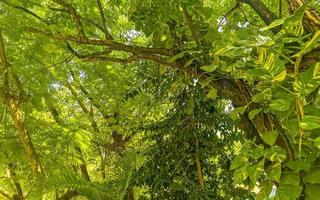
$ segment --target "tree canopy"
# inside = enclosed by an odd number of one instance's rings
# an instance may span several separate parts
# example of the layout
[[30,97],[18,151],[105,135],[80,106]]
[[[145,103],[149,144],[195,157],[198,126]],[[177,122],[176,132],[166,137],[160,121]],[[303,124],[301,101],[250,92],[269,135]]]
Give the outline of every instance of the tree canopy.
[[0,199],[54,199],[58,200],[81,199],[103,200],[116,199],[132,200],[139,199],[269,199],[289,200],[304,199],[317,200],[320,195],[320,133],[320,100],[319,96],[320,76],[320,14],[320,2],[313,0],[233,0],[227,1],[197,0],[0,0],[0,122]]

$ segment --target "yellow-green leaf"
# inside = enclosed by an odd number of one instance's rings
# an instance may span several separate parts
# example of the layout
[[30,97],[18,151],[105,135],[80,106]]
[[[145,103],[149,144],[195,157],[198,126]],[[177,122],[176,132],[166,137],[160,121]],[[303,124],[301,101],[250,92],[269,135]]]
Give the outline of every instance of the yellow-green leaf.
[[284,70],[280,73],[278,75],[274,76],[272,80],[275,82],[279,82],[283,81],[286,77],[286,69]]
[[216,100],[217,94],[217,90],[215,88],[211,87],[209,90],[208,95],[207,93],[207,97],[214,100],[215,98]]
[[248,115],[250,120],[253,120],[256,115],[260,113],[263,109],[261,108],[257,109],[255,109],[251,111],[250,111]]

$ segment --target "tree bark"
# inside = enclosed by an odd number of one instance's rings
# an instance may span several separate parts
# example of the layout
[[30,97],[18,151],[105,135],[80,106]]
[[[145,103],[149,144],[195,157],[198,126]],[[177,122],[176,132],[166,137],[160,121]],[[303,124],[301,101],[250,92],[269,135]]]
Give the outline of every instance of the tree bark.
[[[33,173],[35,177],[40,178],[43,173],[41,164],[39,160],[28,131],[21,111],[19,99],[10,89],[9,82],[9,63],[7,60],[5,52],[4,41],[0,30],[0,53],[1,63],[3,66],[2,75],[4,80],[3,85],[0,91],[2,99],[4,103],[8,108],[13,122],[18,133],[19,138],[22,145],[22,147],[30,162]],[[16,81],[19,81],[16,76]]]
[[20,141],[25,152],[30,161],[31,167],[33,172],[35,176],[39,178],[42,176],[43,172],[42,167],[37,154],[34,147],[30,136],[23,118],[22,112],[20,110],[19,103],[15,97],[11,95],[9,95],[6,100],[6,105],[8,106],[11,117],[17,130]]

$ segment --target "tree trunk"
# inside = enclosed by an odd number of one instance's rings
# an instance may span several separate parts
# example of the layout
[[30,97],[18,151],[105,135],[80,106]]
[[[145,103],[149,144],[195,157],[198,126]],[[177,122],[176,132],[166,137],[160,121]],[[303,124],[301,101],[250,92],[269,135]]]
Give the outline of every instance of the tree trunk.
[[20,110],[18,101],[17,100],[13,95],[9,95],[6,102],[11,116],[18,133],[19,138],[22,145],[23,149],[27,156],[31,164],[31,167],[33,172],[36,177],[41,177],[43,173],[41,164],[39,160],[36,152],[31,139],[25,123],[22,114]]

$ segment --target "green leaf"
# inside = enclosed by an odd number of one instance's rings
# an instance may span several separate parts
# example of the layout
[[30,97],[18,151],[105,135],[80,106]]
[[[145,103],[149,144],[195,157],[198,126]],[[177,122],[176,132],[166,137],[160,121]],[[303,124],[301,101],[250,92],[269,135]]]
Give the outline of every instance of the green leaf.
[[167,59],[168,64],[169,63],[172,63],[178,59],[180,59],[184,57],[184,56],[187,52],[188,51],[183,51],[181,52],[180,52],[177,54]]
[[266,150],[267,152],[265,157],[269,159],[270,161],[274,162],[278,162],[282,163],[286,158],[286,153],[281,147],[277,146],[272,146],[271,148]]
[[259,146],[253,149],[252,150],[250,156],[251,157],[256,160],[264,156],[265,155],[265,151],[263,146],[261,145],[259,145]]
[[195,58],[191,58],[193,59],[189,59],[185,64],[184,67],[186,67],[190,66],[193,62],[193,61],[197,59]]
[[221,55],[229,57],[234,57],[240,55],[240,52],[241,48],[233,46],[228,45],[230,46],[227,46],[216,51],[214,55],[217,56]]
[[207,95],[208,98],[213,99],[213,100],[217,98],[217,90],[215,88],[211,87],[209,90],[208,94]]
[[255,184],[260,176],[264,170],[264,166],[265,160],[263,157],[263,159],[259,161],[260,162],[256,164],[249,167],[247,171],[250,179],[253,184]]
[[272,78],[272,81],[276,82],[280,82],[284,80],[286,78],[287,72],[286,74],[286,69],[283,70],[283,71],[276,75]]
[[283,185],[289,185],[296,186],[300,185],[300,176],[298,174],[291,172],[286,172],[288,173],[283,173],[282,178],[281,176],[280,184]]
[[315,45],[315,41],[316,42],[319,40],[320,36],[320,30],[316,32],[313,36],[311,40],[307,42],[306,43],[300,51],[294,55],[294,57],[298,57],[302,56],[307,53],[310,52]]
[[264,108],[258,108],[260,109],[255,109],[251,111],[250,111],[248,115],[250,120],[253,120],[256,115],[260,113],[263,109]]
[[312,164],[307,161],[295,160],[290,160],[287,164],[286,166],[291,169],[294,170],[295,173],[299,173],[301,171],[308,171],[310,169],[311,165]]
[[306,182],[312,184],[320,184],[320,169],[314,169],[312,170],[305,175],[304,180]]
[[287,111],[289,109],[290,105],[290,101],[289,101],[285,99],[276,99],[278,100],[274,100],[269,104],[271,105],[269,105],[271,109],[278,111]]
[[315,145],[319,150],[320,148],[320,137],[317,137],[314,141]]
[[218,65],[214,64],[210,64],[212,65],[207,65],[200,67],[200,69],[206,72],[211,73],[215,71],[218,67]]
[[312,116],[308,115],[310,116],[304,116],[304,117],[300,123],[299,126],[304,129],[307,130],[311,130],[320,128],[320,117],[316,116]]
[[193,99],[189,99],[187,102],[186,106],[184,110],[185,113],[188,114],[192,114],[194,110],[195,105],[194,104],[194,100]]
[[234,181],[236,184],[240,184],[244,181],[245,181],[248,176],[247,170],[247,166],[245,166],[240,168],[236,170],[235,169],[234,176]]
[[274,20],[271,24],[260,29],[259,30],[259,31],[263,31],[261,32],[268,30],[269,30],[283,24],[285,19],[278,19]]
[[159,67],[159,71],[160,75],[166,74],[165,73],[168,69],[168,67],[164,65],[160,65]]
[[308,70],[301,73],[299,79],[294,82],[293,84],[293,88],[295,93],[302,97],[306,96],[310,94],[317,89],[320,85],[320,74],[319,76],[320,63],[317,63],[317,64],[309,68]]
[[252,101],[255,102],[259,103],[264,100],[266,99],[270,99],[272,97],[272,93],[271,88],[268,88],[266,89],[260,93],[255,94],[252,98]]
[[271,166],[270,171],[269,177],[271,180],[279,182],[281,175],[281,163],[277,162],[275,163]]
[[265,143],[271,146],[275,143],[278,137],[278,131],[276,130],[272,130],[274,131],[269,131],[262,133],[262,138]]
[[247,108],[247,106],[241,106],[243,107],[238,107],[231,111],[230,116],[231,119],[233,120],[237,120],[239,117],[239,115],[243,115]]
[[307,186],[305,190],[305,194],[306,194],[308,200],[319,200],[320,194],[320,185],[316,184],[311,184]]
[[260,190],[257,196],[257,200],[264,200],[268,199],[272,190],[272,183],[270,181],[266,181],[262,183],[261,186]]
[[302,191],[302,186],[298,185],[297,186],[281,184],[280,185],[277,191],[276,199],[278,198],[280,200],[297,200],[299,198]]
[[246,167],[248,164],[248,158],[242,154],[240,154],[236,156],[233,160],[230,167],[230,170],[232,170],[236,169],[245,165]]

